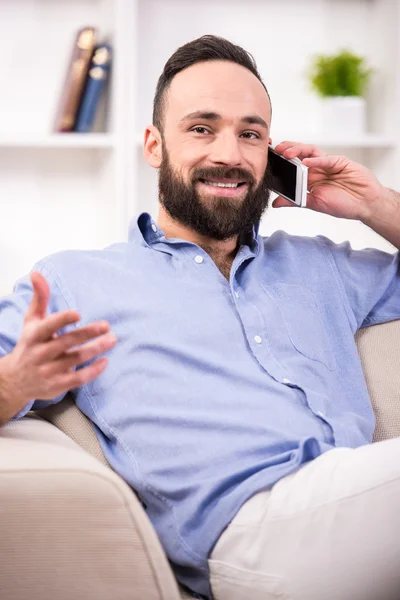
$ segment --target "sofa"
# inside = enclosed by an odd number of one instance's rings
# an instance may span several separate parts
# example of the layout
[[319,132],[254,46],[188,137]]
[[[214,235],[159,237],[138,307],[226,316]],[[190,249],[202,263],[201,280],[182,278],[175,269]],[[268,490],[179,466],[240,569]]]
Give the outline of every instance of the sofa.
[[[98,443],[92,425],[67,395],[61,402],[36,413],[30,413],[20,421],[12,421],[0,429],[0,600],[176,600],[193,597],[178,586],[154,529],[133,490],[110,468]],[[400,435],[400,320],[363,329],[356,333],[356,341],[376,418],[374,442]]]

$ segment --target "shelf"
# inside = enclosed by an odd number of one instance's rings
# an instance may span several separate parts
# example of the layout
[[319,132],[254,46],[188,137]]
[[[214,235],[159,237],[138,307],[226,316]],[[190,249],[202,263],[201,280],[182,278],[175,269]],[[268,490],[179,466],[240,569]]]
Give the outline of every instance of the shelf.
[[0,137],[0,148],[78,148],[93,149],[112,148],[114,144],[114,139],[111,134],[97,133],[79,134],[81,133],[64,133],[62,134],[50,134],[43,136],[8,136]]

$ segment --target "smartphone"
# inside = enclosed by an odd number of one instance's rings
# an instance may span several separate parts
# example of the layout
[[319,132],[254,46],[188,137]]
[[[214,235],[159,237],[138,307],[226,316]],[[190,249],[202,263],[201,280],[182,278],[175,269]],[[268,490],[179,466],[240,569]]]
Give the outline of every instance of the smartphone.
[[279,154],[270,146],[268,148],[268,165],[272,178],[271,190],[300,207],[306,207],[307,199],[307,178],[308,168],[302,164],[300,160],[296,158],[292,159],[287,159]]

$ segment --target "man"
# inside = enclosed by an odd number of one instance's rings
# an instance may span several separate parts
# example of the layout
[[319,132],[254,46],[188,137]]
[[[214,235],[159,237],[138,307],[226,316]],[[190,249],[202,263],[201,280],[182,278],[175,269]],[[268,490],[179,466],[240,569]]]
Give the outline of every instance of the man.
[[[205,36],[178,49],[166,64],[156,89],[153,124],[146,129],[144,151],[147,162],[159,171],[160,212],[156,223],[144,212],[133,225],[128,243],[115,244],[103,250],[62,252],[41,260],[0,304],[0,406],[2,422],[61,399],[72,388],[78,407],[94,422],[100,442],[111,465],[138,493],[181,582],[197,594],[218,600],[289,598],[293,600],[358,600],[398,598],[400,587],[400,439],[370,445],[375,423],[354,339],[357,328],[400,317],[399,257],[375,250],[353,251],[348,243],[337,245],[325,238],[302,238],[279,232],[265,239],[258,235],[258,223],[269,202],[268,148],[271,117],[270,99],[251,57],[241,48],[215,36]],[[299,157],[309,168],[308,208],[336,216],[360,220],[400,247],[400,196],[385,187],[365,168],[340,156],[325,156],[316,147],[284,141],[276,149],[286,157]],[[281,197],[274,206],[287,205]]]

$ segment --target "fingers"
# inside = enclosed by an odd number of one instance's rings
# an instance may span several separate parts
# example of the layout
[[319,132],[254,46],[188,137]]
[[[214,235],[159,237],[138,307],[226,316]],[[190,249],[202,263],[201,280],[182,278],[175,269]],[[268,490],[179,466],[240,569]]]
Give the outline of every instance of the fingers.
[[14,387],[26,404],[32,398],[50,399],[92,380],[104,371],[108,363],[107,357],[99,357],[99,355],[113,348],[118,340],[109,332],[110,326],[108,322],[103,320],[77,328],[73,327],[65,333],[64,328],[76,324],[81,318],[79,313],[73,309],[47,315],[50,295],[50,288],[45,278],[38,272],[32,272],[31,277],[33,295],[24,319],[24,326],[20,337],[12,353],[15,377]]
[[326,156],[323,150],[312,144],[303,144],[298,142],[290,141],[283,141],[275,147],[275,150],[286,158],[290,159],[294,158],[298,158],[302,160],[306,158],[315,157]]
[[110,326],[107,321],[100,321],[85,326],[57,337],[53,340],[43,344],[40,352],[42,360],[48,360],[48,361],[56,359],[72,348],[80,345],[92,339],[107,333],[109,332]]
[[79,387],[91,381],[100,375],[104,371],[108,364],[108,359],[105,357],[101,357],[88,366],[73,372],[61,373],[59,377],[55,378],[52,386],[53,390],[52,395],[54,396],[64,392],[67,390],[71,390]]
[[350,161],[345,157],[333,155],[325,155],[320,157],[309,157],[304,159],[303,163],[310,168],[319,168],[332,173],[339,173]]
[[56,360],[49,363],[44,368],[43,375],[48,378],[53,377],[57,374],[64,373],[72,368],[83,364],[98,356],[98,355],[111,349],[115,346],[117,339],[115,335],[109,332],[92,341],[80,346],[66,352]]
[[54,338],[57,331],[69,325],[76,323],[81,318],[78,312],[74,310],[68,310],[61,312],[52,314],[38,322],[34,322],[34,327],[31,327],[25,331],[26,337],[30,343],[44,342]]
[[31,282],[33,287],[33,296],[31,302],[25,315],[25,322],[26,322],[32,319],[43,319],[46,315],[47,308],[50,295],[50,291],[49,286],[46,280],[38,271],[33,271],[30,275]]

